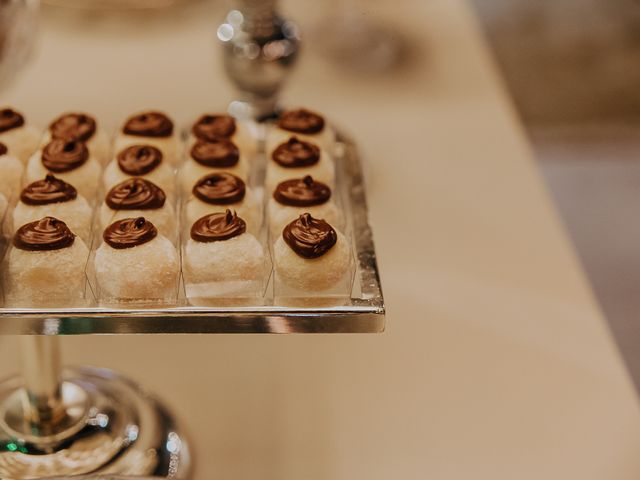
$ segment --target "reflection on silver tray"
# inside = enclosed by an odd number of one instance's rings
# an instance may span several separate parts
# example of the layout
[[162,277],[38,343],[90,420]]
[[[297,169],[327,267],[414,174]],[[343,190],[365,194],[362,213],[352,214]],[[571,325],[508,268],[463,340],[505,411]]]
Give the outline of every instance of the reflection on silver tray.
[[344,305],[319,308],[310,308],[275,306],[237,307],[199,307],[185,306],[162,308],[128,309],[94,307],[89,308],[38,309],[0,308],[0,334],[43,334],[48,335],[138,333],[374,333],[384,331],[385,311],[371,229],[369,225],[363,174],[360,161],[353,143],[344,140],[344,166],[346,182],[346,193],[350,199],[357,269],[356,274],[356,285],[350,299]]

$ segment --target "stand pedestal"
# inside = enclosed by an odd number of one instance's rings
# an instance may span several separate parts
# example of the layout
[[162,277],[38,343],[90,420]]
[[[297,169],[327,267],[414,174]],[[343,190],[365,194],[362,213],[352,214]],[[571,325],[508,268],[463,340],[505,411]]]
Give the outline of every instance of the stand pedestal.
[[181,430],[165,407],[133,382],[110,370],[86,367],[60,368],[59,338],[50,336],[21,336],[23,375],[0,382],[0,479],[24,479],[88,473],[102,474],[149,475],[177,478],[189,478],[191,467],[189,451]]

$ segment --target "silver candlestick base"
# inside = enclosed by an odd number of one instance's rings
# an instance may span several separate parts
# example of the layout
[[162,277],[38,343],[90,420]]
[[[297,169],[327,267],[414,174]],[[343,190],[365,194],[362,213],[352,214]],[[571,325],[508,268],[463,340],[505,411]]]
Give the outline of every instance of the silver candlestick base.
[[105,475],[151,475],[169,478],[189,478],[191,471],[190,451],[181,430],[165,407],[133,382],[110,370],[85,367],[63,369],[61,377],[58,368],[58,339],[54,337],[26,337],[23,341],[23,375],[0,382],[0,479],[30,479],[54,476],[67,476],[84,474]]
[[265,119],[276,114],[279,92],[293,68],[299,52],[299,35],[297,26],[290,21],[283,19],[277,12],[275,0],[239,0],[236,9],[230,11],[217,31],[218,38],[223,44],[225,70],[239,92],[239,99],[230,104],[230,113],[237,117],[244,118]]

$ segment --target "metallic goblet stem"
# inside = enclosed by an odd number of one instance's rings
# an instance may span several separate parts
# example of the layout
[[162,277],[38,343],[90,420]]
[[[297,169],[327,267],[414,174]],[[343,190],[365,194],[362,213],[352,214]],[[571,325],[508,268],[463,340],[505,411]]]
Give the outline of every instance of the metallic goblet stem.
[[25,419],[36,429],[45,433],[57,424],[64,418],[65,412],[62,399],[60,371],[60,358],[59,339],[54,336],[22,336],[20,340],[22,345],[22,362],[25,396],[25,400],[23,408]]
[[236,0],[237,8],[229,12],[224,23],[218,29],[218,37],[223,45],[224,66],[227,74],[238,90],[239,98],[230,105],[230,113],[237,117],[250,117],[261,119],[269,118],[276,113],[279,93],[294,66],[299,50],[298,30],[295,24],[278,15],[277,0]]

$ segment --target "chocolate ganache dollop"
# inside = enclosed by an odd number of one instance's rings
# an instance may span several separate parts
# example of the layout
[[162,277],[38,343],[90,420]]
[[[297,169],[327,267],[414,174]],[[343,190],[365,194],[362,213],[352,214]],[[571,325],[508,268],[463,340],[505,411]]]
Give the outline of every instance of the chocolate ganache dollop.
[[337,234],[333,227],[323,220],[313,218],[309,213],[305,213],[285,227],[282,234],[285,241],[295,253],[301,257],[309,259],[317,258],[325,254],[334,246],[337,241]]
[[47,170],[56,173],[62,173],[71,171],[83,165],[89,157],[89,152],[87,147],[83,142],[54,138],[44,148],[42,154],[42,163]]
[[164,114],[160,112],[151,111],[138,114],[133,116],[128,119],[123,128],[123,132],[128,135],[152,137],[168,137],[172,135],[174,126],[172,121]]
[[0,111],[0,133],[19,127],[24,125],[24,117],[19,113],[9,108],[5,108]]
[[52,138],[59,138],[67,140],[79,141],[86,142],[96,133],[96,122],[94,118],[86,114],[80,113],[69,113],[61,116],[51,123],[49,127]]
[[166,196],[163,190],[152,182],[142,178],[130,178],[113,187],[107,194],[105,201],[108,206],[114,210],[141,210],[158,209],[163,207],[166,200]]
[[21,202],[28,205],[45,205],[55,203],[60,203],[70,201],[77,198],[77,190],[70,184],[48,173],[44,179],[36,181],[30,184],[23,189],[20,196]]
[[68,247],[74,243],[75,237],[64,222],[53,217],[48,216],[39,220],[28,223],[19,228],[15,234],[13,240],[13,245],[18,249],[30,251],[45,251],[56,250]]
[[130,218],[120,220],[113,223],[106,228],[103,233],[103,240],[114,249],[125,249],[138,246],[153,240],[158,234],[157,228],[149,221],[142,217]]
[[238,162],[240,153],[238,147],[228,139],[221,138],[210,141],[198,140],[193,146],[190,153],[192,158],[198,163],[207,167],[220,168],[227,168],[235,166]]
[[306,141],[302,141],[295,137],[291,137],[288,141],[281,144],[272,152],[272,159],[278,164],[286,168],[294,168],[311,166],[317,163],[320,158],[320,149],[315,145]]
[[158,148],[148,145],[132,145],[121,151],[117,156],[117,160],[120,170],[126,174],[134,176],[140,176],[145,175],[151,172],[162,162],[163,156],[162,152]]
[[292,179],[284,181],[278,184],[273,194],[274,199],[279,203],[283,205],[301,207],[314,206],[326,203],[331,197],[331,188],[322,182],[314,181],[312,177],[308,175],[301,179]]
[[192,192],[195,197],[206,203],[216,205],[227,205],[237,203],[244,199],[246,192],[246,187],[243,180],[232,174],[224,172],[210,174],[201,178],[193,187]]
[[245,221],[237,216],[236,212],[228,209],[224,213],[220,212],[204,216],[195,222],[192,226],[190,233],[192,240],[199,242],[211,242],[227,240],[240,235],[246,232],[246,225]]
[[299,109],[287,111],[282,113],[278,122],[279,127],[285,130],[303,134],[313,134],[321,132],[324,128],[325,123],[324,119],[321,115],[306,109],[303,108]]
[[0,142],[0,156],[8,153],[8,148],[5,143]]
[[207,141],[212,141],[216,139],[232,137],[236,130],[236,126],[235,119],[228,115],[213,115],[207,114],[200,117],[196,123],[192,126],[192,133],[196,138]]

